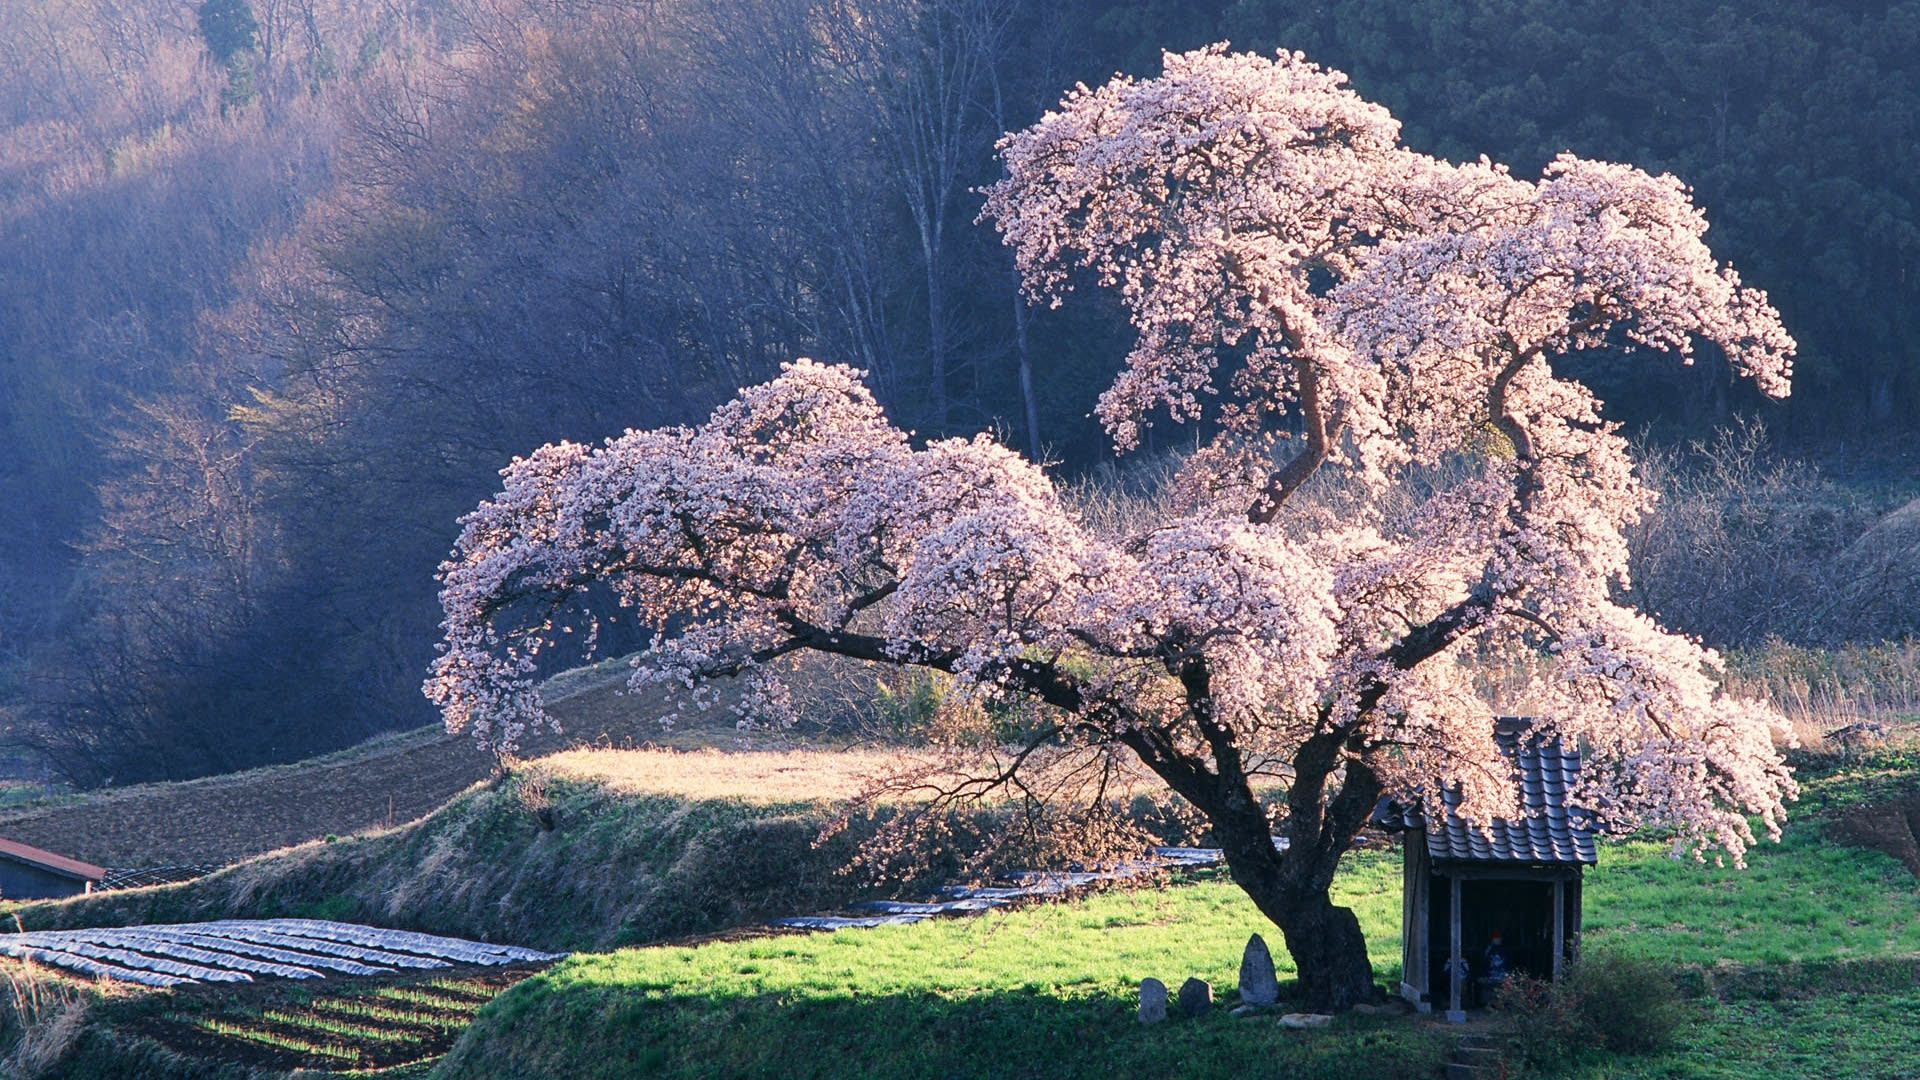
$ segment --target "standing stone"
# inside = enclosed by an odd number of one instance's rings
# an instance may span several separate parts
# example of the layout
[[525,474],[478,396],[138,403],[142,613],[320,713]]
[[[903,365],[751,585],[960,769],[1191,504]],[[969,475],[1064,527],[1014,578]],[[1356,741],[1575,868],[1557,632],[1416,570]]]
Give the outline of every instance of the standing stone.
[[1239,970],[1239,996],[1244,1005],[1271,1006],[1277,1003],[1279,990],[1273,961],[1268,947],[1261,936],[1257,932],[1249,938]]
[[1178,1002],[1183,1012],[1190,1017],[1199,1017],[1210,1011],[1213,1005],[1213,995],[1210,983],[1196,977],[1189,977],[1179,989]]
[[1138,1010],[1138,1018],[1142,1024],[1154,1024],[1165,1020],[1167,1014],[1168,990],[1164,983],[1156,978],[1149,977],[1142,980],[1140,987],[1140,1002]]

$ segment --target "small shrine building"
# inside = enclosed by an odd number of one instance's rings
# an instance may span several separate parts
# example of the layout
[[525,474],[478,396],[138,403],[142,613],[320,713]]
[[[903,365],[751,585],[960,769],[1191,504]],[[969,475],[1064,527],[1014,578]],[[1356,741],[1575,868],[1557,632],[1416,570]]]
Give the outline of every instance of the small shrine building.
[[1404,834],[1403,947],[1402,995],[1422,1011],[1444,1009],[1449,1020],[1465,1020],[1465,1010],[1488,1005],[1501,967],[1541,978],[1556,978],[1577,952],[1581,923],[1582,874],[1597,861],[1592,818],[1569,802],[1580,772],[1579,752],[1564,749],[1558,736],[1535,731],[1527,718],[1500,718],[1495,739],[1511,761],[1524,812],[1518,819],[1491,821],[1483,831],[1457,816],[1458,792],[1447,792],[1440,809],[1387,802],[1376,812],[1375,824]]

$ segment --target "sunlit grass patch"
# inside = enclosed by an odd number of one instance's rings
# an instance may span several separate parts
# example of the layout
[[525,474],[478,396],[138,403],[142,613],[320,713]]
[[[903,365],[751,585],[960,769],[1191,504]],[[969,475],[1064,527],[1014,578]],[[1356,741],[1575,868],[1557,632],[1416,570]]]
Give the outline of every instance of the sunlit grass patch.
[[[449,1060],[445,1075],[933,1076],[1243,1076],[1427,1076],[1438,1070],[1440,1037],[1420,1027],[1355,1017],[1327,1032],[1281,1033],[1272,1021],[1229,1018],[1241,952],[1253,931],[1270,937],[1282,980],[1294,973],[1276,932],[1235,885],[1212,877],[1176,887],[1105,891],[1070,902],[912,925],[579,955],[535,977],[485,1011]],[[1352,857],[1337,886],[1337,901],[1354,907],[1368,935],[1377,972],[1398,979],[1400,902],[1398,855],[1391,852],[1361,852]],[[1176,987],[1190,975],[1210,980],[1222,1007],[1209,1017],[1143,1028],[1134,1017],[1139,981],[1150,975]],[[576,1041],[597,1047],[587,1061],[567,1045]]]
[[[915,993],[962,994],[984,989],[1088,987],[1094,992],[1131,996],[1146,974],[1176,981],[1195,974],[1223,987],[1232,985],[1248,935],[1257,931],[1276,938],[1276,961],[1284,978],[1292,972],[1273,928],[1235,885],[1217,878],[1179,887],[1104,891],[1073,903],[1035,904],[1019,911],[827,934],[786,935],[704,946],[626,950],[582,956],[535,978],[559,986],[600,983],[700,987],[703,993],[736,995],[793,994],[819,995]],[[1355,908],[1367,930],[1376,968],[1397,971],[1399,956],[1399,883],[1397,858],[1367,852],[1351,859],[1336,899]]]
[[[702,800],[734,800],[755,805],[816,804],[852,798],[867,791],[882,777],[907,773],[937,760],[932,753],[910,749],[701,749],[690,750],[656,749],[629,750],[599,749],[568,750],[539,758],[532,765],[562,779],[593,782],[625,794],[674,796]],[[1157,792],[1161,786],[1141,770],[1138,775],[1118,777],[1111,792],[1118,797]],[[910,793],[891,801],[912,801]]]
[[1604,845],[1599,866],[1588,873],[1585,891],[1585,929],[1592,940],[1675,965],[1803,963],[1865,957],[1920,954],[1920,889],[1912,876],[1893,858],[1876,852],[1830,843],[1810,821],[1790,829],[1781,845],[1762,845],[1750,853],[1747,870],[1671,858],[1665,845],[1637,842]]
[[764,750],[725,751],[705,749],[690,751],[662,750],[570,750],[538,759],[538,766],[564,778],[597,782],[624,793],[670,795],[696,799],[735,799],[761,805],[851,798],[863,790],[879,775],[913,762],[903,753],[857,750],[835,752]]

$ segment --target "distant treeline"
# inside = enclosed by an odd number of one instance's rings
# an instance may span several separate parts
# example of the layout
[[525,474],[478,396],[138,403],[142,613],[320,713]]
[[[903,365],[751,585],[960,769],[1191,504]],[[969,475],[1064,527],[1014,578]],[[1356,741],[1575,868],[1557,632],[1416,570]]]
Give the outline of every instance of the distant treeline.
[[[1765,418],[1800,443],[1920,434],[1920,214],[1920,0],[1896,4],[1376,0],[1337,3],[1032,0],[22,0],[0,4],[0,454],[0,702],[12,730],[81,783],[187,776],[306,754],[433,718],[418,689],[436,636],[433,571],[461,513],[491,491],[500,465],[544,442],[697,419],[732,390],[800,354],[863,367],[901,422],[925,435],[990,429],[1020,448],[1082,470],[1110,455],[1087,411],[1129,343],[1118,309],[1088,290],[1060,311],[1029,307],[1016,294],[1010,257],[975,217],[999,132],[1028,124],[1075,82],[1157,70],[1159,50],[1219,41],[1303,50],[1396,111],[1415,146],[1451,157],[1487,155],[1530,173],[1561,149],[1674,172],[1697,188],[1719,250],[1770,291],[1804,345],[1796,396]],[[1720,366],[1607,355],[1582,366],[1620,415],[1686,437],[1752,408]]]

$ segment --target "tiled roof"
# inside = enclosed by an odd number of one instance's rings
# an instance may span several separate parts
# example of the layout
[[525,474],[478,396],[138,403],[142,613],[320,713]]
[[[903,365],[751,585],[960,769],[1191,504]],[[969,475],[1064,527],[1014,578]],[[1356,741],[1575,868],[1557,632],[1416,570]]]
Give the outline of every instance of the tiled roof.
[[61,875],[98,882],[106,874],[104,869],[94,865],[42,850],[20,842],[0,838],[0,858],[9,858],[34,865]]
[[1540,864],[1592,865],[1598,862],[1591,818],[1568,802],[1581,768],[1578,751],[1566,751],[1557,736],[1529,732],[1526,719],[1502,718],[1496,726],[1496,740],[1515,764],[1514,781],[1520,788],[1525,816],[1518,819],[1498,819],[1489,823],[1484,832],[1456,816],[1459,794],[1451,790],[1444,795],[1445,813],[1437,816],[1424,814],[1421,808],[1384,805],[1376,818],[1381,824],[1404,828],[1424,827],[1430,857],[1437,862],[1486,862]]

